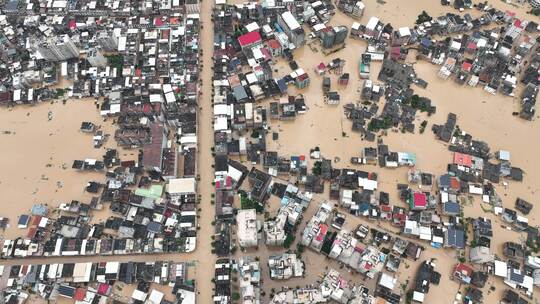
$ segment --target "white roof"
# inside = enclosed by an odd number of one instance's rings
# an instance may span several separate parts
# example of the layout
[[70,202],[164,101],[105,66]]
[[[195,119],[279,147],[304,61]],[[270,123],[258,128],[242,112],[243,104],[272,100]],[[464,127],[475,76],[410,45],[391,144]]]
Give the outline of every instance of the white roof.
[[224,115],[229,115],[229,106],[226,104],[215,104],[214,107],[214,114],[215,116]]
[[506,277],[508,273],[507,265],[506,262],[495,260],[495,275],[498,276],[502,277]]
[[120,263],[118,262],[108,262],[106,263],[105,272],[106,274],[117,273],[119,269]]
[[285,22],[289,28],[290,30],[294,30],[301,27],[300,26],[300,25],[296,19],[292,14],[291,12],[287,11],[282,14],[282,17]]
[[480,195],[484,192],[483,191],[482,187],[478,187],[474,185],[469,185],[469,193],[473,194],[477,194]]
[[409,28],[409,27],[403,27],[399,28],[399,33],[401,37],[408,36],[412,35],[411,34],[411,32]]
[[182,303],[189,304],[195,304],[196,302],[196,300],[195,293],[191,291],[182,289],[177,290],[177,294],[180,294],[182,299]]
[[258,24],[255,22],[251,22],[253,23],[248,24],[245,26],[248,32],[252,32],[257,31],[260,29]]
[[425,296],[425,294],[420,292],[414,291],[413,294],[413,301],[420,302],[421,304],[424,300]]
[[167,103],[172,103],[176,102],[176,98],[174,93],[172,91],[170,92],[165,93],[165,99]]
[[52,3],[52,7],[55,8],[65,8],[67,5],[67,1],[55,1]]
[[431,240],[431,229],[429,227],[421,226],[420,227],[420,236],[419,234],[420,239],[427,240]]
[[120,36],[118,39],[118,51],[125,51],[126,48],[127,38],[126,36]]
[[504,160],[505,160],[509,161],[510,159],[510,152],[505,150],[500,150],[498,154],[499,154],[499,159]]
[[525,261],[525,263],[526,265],[531,267],[535,269],[540,269],[540,257],[530,256],[529,255]]
[[246,78],[249,84],[252,84],[258,82],[257,76],[254,73],[250,73],[246,75]]
[[150,102],[157,102],[161,103],[162,101],[161,94],[151,94],[149,97]]
[[196,144],[197,142],[197,136],[195,135],[185,135],[180,138],[180,142],[182,145],[189,144]]
[[147,293],[144,293],[144,292],[137,289],[136,288],[133,292],[131,297],[136,300],[142,301],[146,301],[145,300],[147,296]]
[[154,289],[155,290],[152,290],[148,299],[145,303],[146,304],[157,304],[161,303],[162,299],[163,299],[164,295],[163,293]]
[[366,26],[366,28],[370,30],[374,30],[379,22],[379,19],[376,17],[371,17]]
[[228,129],[228,122],[227,117],[216,117],[215,120],[214,127],[214,131],[223,131]]
[[164,93],[172,92],[172,88],[171,84],[163,84],[162,88]]
[[228,167],[228,176],[235,180],[236,181],[240,180],[240,179],[242,176],[242,172],[234,167],[230,165]]
[[380,276],[379,284],[391,290],[393,290],[395,286],[397,279],[385,273],[381,273],[381,278]]
[[358,180],[359,186],[366,190],[373,190],[377,189],[377,181],[372,180],[365,178],[358,178]]
[[179,178],[175,179],[170,179],[167,185],[167,192],[171,194],[195,193],[196,182],[195,178]]
[[453,40],[451,43],[451,47],[450,48],[454,50],[459,50],[461,47],[461,43],[457,41]]
[[316,23],[313,27],[313,29],[316,33],[317,32],[324,29],[325,27],[326,29],[326,25],[319,23],[317,25]]
[[73,274],[73,280],[75,283],[84,282],[89,282],[90,277],[92,268],[92,263],[90,262],[86,262],[88,263],[76,263],[74,267]]

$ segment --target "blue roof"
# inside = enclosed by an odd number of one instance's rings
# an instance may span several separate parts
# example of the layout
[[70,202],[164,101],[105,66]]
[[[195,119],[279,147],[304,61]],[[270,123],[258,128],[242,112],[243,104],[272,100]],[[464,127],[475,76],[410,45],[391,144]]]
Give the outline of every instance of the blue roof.
[[60,295],[72,298],[73,297],[74,297],[76,289],[73,287],[65,285],[61,285],[58,287],[58,291]]
[[150,222],[147,226],[147,230],[150,232],[157,233],[161,232],[161,227],[162,227],[161,223],[157,222]]
[[515,269],[511,269],[510,273],[510,277],[511,281],[518,283],[523,283],[524,279],[524,275],[519,272],[519,271]]
[[48,208],[45,205],[41,204],[37,204],[32,206],[31,213],[33,215],[46,216],[48,212]]
[[444,212],[452,214],[459,214],[460,210],[460,206],[458,203],[454,202],[446,202],[444,205]]
[[19,217],[18,224],[19,225],[25,225],[23,226],[27,225],[30,219],[31,218],[27,215],[22,215]]
[[285,79],[281,78],[283,79],[279,79],[277,82],[278,87],[282,93],[286,92],[287,90],[287,85]]
[[460,230],[453,227],[449,227],[447,233],[447,244],[453,247],[459,248],[461,249],[465,248],[465,235],[463,230]]
[[369,203],[365,202],[361,202],[359,206],[359,210],[358,211],[363,213],[364,212],[368,210],[370,210],[371,206]]
[[432,45],[432,41],[431,40],[427,38],[423,38],[421,41],[421,45],[425,47],[430,47]]

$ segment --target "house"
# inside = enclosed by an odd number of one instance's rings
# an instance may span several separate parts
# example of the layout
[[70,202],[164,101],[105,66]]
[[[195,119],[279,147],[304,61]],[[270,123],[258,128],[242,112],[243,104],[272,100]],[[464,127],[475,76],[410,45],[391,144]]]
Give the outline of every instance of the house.
[[236,218],[237,232],[237,237],[239,245],[243,248],[254,247],[258,245],[258,233],[260,225],[256,217],[256,209],[244,209],[238,211]]
[[294,277],[302,277],[304,273],[304,263],[294,254],[289,254],[285,253],[281,255],[271,256],[268,259],[268,266],[270,271],[270,275],[271,279],[276,280],[285,280]]
[[489,241],[492,236],[493,236],[491,220],[487,218],[481,217],[474,219],[472,223],[473,227],[474,238],[475,240],[478,244],[485,243],[485,240],[487,240],[487,244],[489,247]]
[[445,233],[445,247],[451,247],[457,249],[464,249],[465,247],[465,234],[463,230],[453,227],[448,227],[448,228]]
[[240,294],[240,303],[261,303],[260,296],[261,298],[261,268],[258,261],[255,260],[250,257],[244,257],[239,260],[238,265],[238,272],[240,277],[239,282]]
[[459,203],[451,201],[450,201],[443,203],[443,214],[450,216],[455,216],[459,215],[461,211],[461,207]]
[[166,130],[162,124],[158,123],[151,123],[150,126],[150,130],[151,142],[143,146],[142,157],[142,163],[144,167],[153,170],[160,172],[162,167],[163,161],[163,148],[167,146]]
[[524,258],[525,256],[525,252],[522,245],[512,242],[505,242],[503,245],[503,255],[509,258],[520,259]]
[[262,43],[262,39],[260,34],[258,31],[254,31],[245,34],[238,37],[238,42],[240,45],[242,49],[251,48],[255,46],[259,45]]
[[453,273],[453,278],[461,283],[468,284],[470,284],[473,273],[473,271],[472,267],[462,263],[458,263],[454,268]]
[[251,189],[250,196],[254,199],[258,201],[259,203],[263,203],[267,199],[269,194],[268,192],[270,184],[272,180],[271,176],[253,167],[248,175],[248,179]]
[[472,276],[471,279],[471,284],[477,288],[484,288],[489,276],[488,277],[488,273],[481,271],[474,271]]
[[362,1],[354,0],[339,0],[337,3],[338,8],[346,14],[354,18],[361,18],[363,15],[365,7],[365,5]]
[[519,211],[525,215],[529,214],[533,207],[534,206],[530,203],[520,198],[517,198],[515,204],[515,208]]
[[408,200],[410,209],[413,210],[425,210],[427,207],[427,196],[425,193],[417,192],[411,192],[411,193]]
[[291,73],[291,77],[295,80],[295,84],[297,88],[301,89],[306,87],[309,86],[310,82],[310,78],[308,74],[302,69],[298,69]]
[[478,264],[482,264],[489,263],[494,261],[494,254],[492,254],[489,247],[481,246],[477,246],[472,248],[471,248],[469,252],[469,259],[471,263]]
[[424,261],[420,266],[417,271],[414,282],[412,301],[416,302],[423,303],[426,295],[429,291],[430,285],[431,283],[438,284],[440,279],[440,274],[435,271],[435,264],[431,261]]
[[509,289],[506,289],[504,292],[501,302],[501,303],[506,304],[528,304],[529,302],[525,299],[520,297],[519,294]]
[[169,195],[171,204],[175,206],[180,206],[183,204],[194,203],[196,200],[196,178],[178,178],[176,179],[170,179],[167,184],[166,191]]
[[302,46],[305,42],[305,32],[301,25],[290,11],[286,11],[283,13],[278,15],[278,24],[285,33],[294,47],[298,47]]
[[454,152],[453,161],[453,163],[459,166],[470,167],[468,168],[472,167],[472,156],[467,154],[456,152]]
[[281,56],[282,54],[283,49],[281,44],[278,40],[274,39],[272,39],[267,42],[267,44],[269,49],[272,56],[273,57],[275,58]]

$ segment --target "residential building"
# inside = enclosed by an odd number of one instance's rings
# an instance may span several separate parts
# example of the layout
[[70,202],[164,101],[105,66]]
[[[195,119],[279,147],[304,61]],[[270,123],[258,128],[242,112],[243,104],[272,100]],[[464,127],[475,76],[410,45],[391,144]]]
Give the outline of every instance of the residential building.
[[253,247],[258,246],[258,233],[259,223],[256,217],[256,209],[244,209],[238,211],[236,218],[237,228],[237,238],[240,246],[244,248]]
[[105,30],[101,30],[103,31],[98,32],[96,38],[99,45],[104,51],[109,52],[114,52],[118,50],[118,37],[113,33],[109,32]]
[[286,11],[278,16],[278,24],[286,34],[292,44],[296,47],[302,46],[305,42],[305,32],[301,25],[290,11]]
[[100,50],[96,48],[92,49],[87,52],[87,59],[90,64],[91,65],[95,67],[105,67],[107,64],[107,60]]
[[298,258],[296,254],[291,254],[283,253],[285,254],[274,256],[270,256],[268,259],[268,266],[270,270],[270,277],[275,280],[284,280],[288,279],[292,277],[299,277],[303,276],[304,272],[304,263]]
[[240,277],[239,282],[240,294],[240,303],[249,304],[261,304],[261,269],[258,261],[256,261],[250,257],[242,257],[238,263],[238,272]]
[[44,41],[39,42],[37,46],[37,50],[45,60],[52,61],[60,61],[79,57],[79,49],[72,40],[67,34],[59,36],[50,38]]

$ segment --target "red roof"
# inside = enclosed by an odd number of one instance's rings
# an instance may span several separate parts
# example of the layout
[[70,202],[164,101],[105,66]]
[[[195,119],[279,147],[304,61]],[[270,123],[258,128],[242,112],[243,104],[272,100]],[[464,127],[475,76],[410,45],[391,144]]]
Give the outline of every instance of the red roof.
[[472,42],[470,42],[469,44],[468,42],[467,48],[473,50],[477,49],[477,47],[476,43]]
[[240,46],[244,47],[245,46],[251,45],[255,43],[259,42],[262,40],[260,35],[258,31],[254,31],[243,35],[238,38],[238,43],[239,41]]
[[27,236],[28,238],[33,239],[35,237],[37,230],[37,228],[33,227],[35,228],[30,228],[27,234]]
[[472,166],[472,156],[470,155],[457,152],[455,152],[454,155],[454,164],[470,167]]
[[459,179],[456,177],[451,177],[450,182],[450,186],[452,189],[459,190],[461,185],[460,184]]
[[413,197],[414,201],[414,206],[420,207],[424,207],[427,205],[427,201],[426,196],[424,193],[416,192],[418,193],[414,193]]
[[103,295],[107,295],[109,290],[109,285],[104,283],[100,283],[98,289],[98,294]]
[[467,72],[470,72],[472,68],[472,64],[468,62],[464,62],[462,66],[462,69]]
[[320,228],[319,232],[316,237],[316,240],[320,242],[321,241],[323,240],[327,232],[328,228],[329,227],[324,224],[320,224],[319,227]]
[[267,48],[263,48],[262,47],[261,52],[265,58],[265,59],[270,60],[272,57],[268,49]]
[[86,289],[82,288],[77,288],[74,296],[74,300],[79,301],[85,300],[84,299],[86,295]]
[[472,276],[473,272],[473,269],[469,266],[465,264],[461,263],[459,263],[455,266],[454,271],[454,273],[459,273],[463,275],[465,275],[469,277]]
[[164,21],[163,21],[161,16],[157,16],[159,17],[154,18],[154,25],[156,26],[160,26],[164,25]]
[[32,224],[30,225],[38,226],[42,218],[41,216],[34,216],[32,219]]
[[77,27],[76,24],[76,20],[73,19],[69,21],[68,25],[69,29],[73,29],[72,30],[76,28]]
[[386,212],[390,212],[392,211],[392,207],[388,205],[384,205],[380,207],[381,211]]
[[308,74],[306,73],[299,75],[297,78],[298,81],[303,81],[309,78]]
[[273,49],[277,49],[281,48],[281,45],[278,40],[274,39],[270,40],[269,40],[267,44],[269,45],[267,46]]

